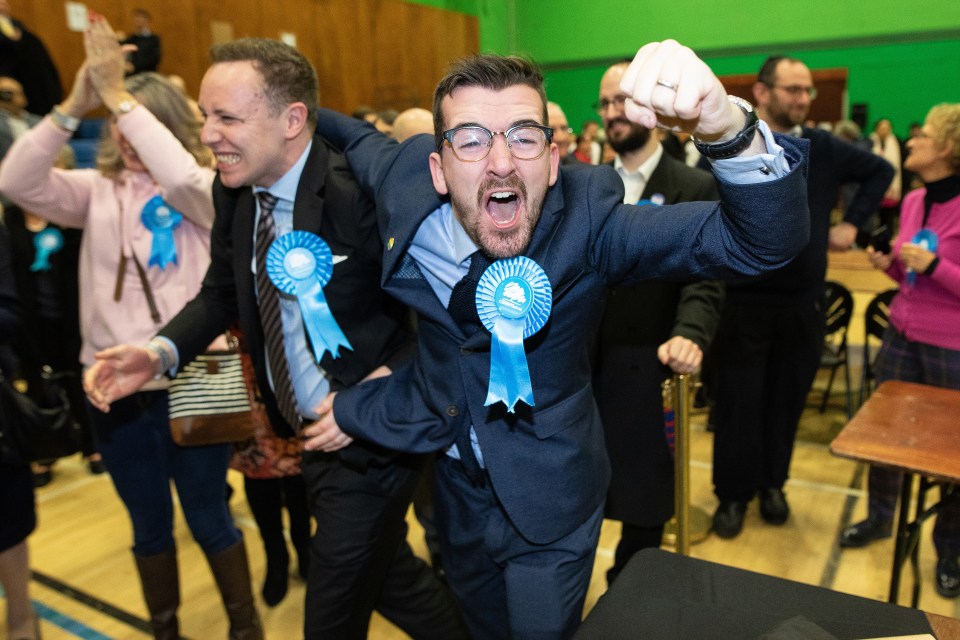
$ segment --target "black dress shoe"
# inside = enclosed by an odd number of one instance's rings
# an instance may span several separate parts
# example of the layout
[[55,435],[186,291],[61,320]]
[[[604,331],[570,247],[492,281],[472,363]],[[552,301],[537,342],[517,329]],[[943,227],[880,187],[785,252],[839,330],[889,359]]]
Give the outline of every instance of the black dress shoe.
[[789,516],[790,510],[782,490],[777,488],[768,488],[761,491],[760,496],[760,512],[763,519],[770,524],[781,525],[785,523]]
[[884,539],[890,537],[892,532],[892,522],[884,522],[879,517],[871,516],[862,521],[851,525],[843,529],[839,537],[839,543],[840,547],[849,548],[859,548],[877,540]]
[[719,537],[729,539],[737,536],[742,530],[747,503],[743,501],[721,501],[713,517],[713,529]]
[[92,459],[88,458],[88,467],[90,474],[95,475],[99,475],[105,473],[106,469],[101,459]]
[[955,598],[960,596],[960,566],[958,566],[957,556],[949,556],[938,560],[936,568],[936,588],[938,593],[942,596],[948,598]]

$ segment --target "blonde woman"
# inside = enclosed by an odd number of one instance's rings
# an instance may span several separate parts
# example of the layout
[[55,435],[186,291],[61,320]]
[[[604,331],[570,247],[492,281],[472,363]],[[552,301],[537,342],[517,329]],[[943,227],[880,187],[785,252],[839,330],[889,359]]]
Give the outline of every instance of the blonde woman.
[[[0,169],[0,190],[19,205],[62,226],[84,228],[79,267],[82,334],[81,363],[91,366],[98,351],[119,343],[144,344],[197,293],[209,262],[209,234],[215,216],[210,192],[214,176],[208,151],[199,141],[199,125],[183,95],[164,78],[150,72],[123,80],[123,52],[112,29],[101,16],[91,14],[91,25],[84,37],[86,57],[68,97],[51,114],[14,144]],[[170,440],[166,380],[156,380],[142,391],[113,404],[108,414],[89,407],[98,449],[132,520],[135,558],[156,638],[178,638],[179,593],[170,480],[174,481],[188,526],[207,556],[230,619],[230,638],[262,638],[260,624],[252,599],[245,549],[224,501],[224,483],[231,450],[229,445],[181,448]],[[103,105],[112,115],[101,142],[95,170],[62,171],[52,167],[57,153],[84,115]]]

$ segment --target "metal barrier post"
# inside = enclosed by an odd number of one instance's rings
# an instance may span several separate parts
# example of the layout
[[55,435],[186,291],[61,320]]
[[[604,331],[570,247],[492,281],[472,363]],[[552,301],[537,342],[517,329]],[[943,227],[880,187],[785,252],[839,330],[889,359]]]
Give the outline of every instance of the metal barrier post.
[[664,542],[675,545],[676,552],[682,555],[689,555],[689,545],[706,539],[710,527],[709,518],[704,511],[696,507],[690,508],[690,469],[689,465],[690,451],[690,416],[692,400],[691,387],[692,375],[676,374],[662,384],[665,403],[669,402],[674,414],[674,451],[675,515],[665,528]]

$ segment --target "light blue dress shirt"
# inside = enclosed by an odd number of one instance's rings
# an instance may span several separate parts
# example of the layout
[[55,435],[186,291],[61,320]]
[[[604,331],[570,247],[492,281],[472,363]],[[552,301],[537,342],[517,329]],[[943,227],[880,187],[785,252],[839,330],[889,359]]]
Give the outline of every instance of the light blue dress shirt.
[[[306,418],[317,419],[316,408],[330,392],[330,385],[325,372],[314,359],[313,351],[308,343],[299,305],[295,297],[281,293],[280,302],[285,354],[300,414]],[[293,230],[293,207],[302,172],[313,143],[311,141],[297,161],[281,178],[268,189],[253,187],[254,193],[266,190],[279,199],[273,211],[277,238]],[[260,205],[257,199],[257,214],[254,226],[254,247],[256,239],[256,229],[260,213]],[[251,272],[256,276],[256,259],[254,255],[251,259]],[[269,358],[266,359],[271,386],[273,386],[273,373],[269,369]]]

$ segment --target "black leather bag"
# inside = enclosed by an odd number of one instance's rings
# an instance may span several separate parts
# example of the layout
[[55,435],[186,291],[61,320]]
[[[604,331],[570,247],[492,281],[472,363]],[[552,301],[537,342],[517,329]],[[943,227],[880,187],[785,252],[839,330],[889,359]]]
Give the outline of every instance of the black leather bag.
[[74,454],[81,449],[81,428],[72,415],[67,395],[59,381],[62,374],[55,374],[46,366],[41,377],[41,387],[34,395],[35,400],[17,390],[0,370],[0,461],[12,464],[19,464],[54,459]]

